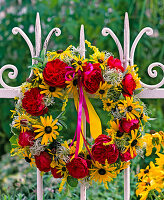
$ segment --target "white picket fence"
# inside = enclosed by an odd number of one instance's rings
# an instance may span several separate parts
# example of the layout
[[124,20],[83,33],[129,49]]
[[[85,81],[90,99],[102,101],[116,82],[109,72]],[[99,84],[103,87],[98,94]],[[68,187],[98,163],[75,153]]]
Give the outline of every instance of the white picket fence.
[[[153,30],[149,27],[142,29],[135,39],[130,49],[130,31],[129,24],[128,13],[125,13],[124,26],[124,49],[119,40],[113,31],[109,28],[102,28],[102,36],[106,36],[110,35],[113,39],[118,47],[119,55],[121,61],[125,69],[129,65],[134,65],[134,55],[136,47],[139,41],[145,32],[149,36],[153,35]],[[28,37],[19,27],[15,27],[11,30],[14,35],[19,34],[23,37],[27,44],[30,50],[31,58],[39,55],[43,46],[46,50],[51,37],[54,33],[56,36],[60,36],[61,32],[60,28],[53,28],[49,33],[42,47],[41,42],[41,27],[39,14],[38,12],[36,17],[35,32],[35,48]],[[8,73],[8,77],[11,79],[15,79],[18,74],[18,69],[13,65],[9,64],[0,68],[0,85],[4,88],[0,88],[0,98],[13,98],[20,95],[20,86],[14,87],[9,86],[4,82],[2,77],[3,73],[6,69],[14,70]],[[144,88],[142,92],[137,96],[145,99],[151,98],[152,99],[164,98],[164,88],[159,88],[164,85],[164,76],[163,74],[163,78],[160,83],[153,85],[147,85],[141,81],[141,83]],[[130,166],[124,170],[124,200],[130,200]],[[37,168],[37,200],[43,200],[43,180],[39,170]],[[154,62],[148,66],[148,73],[151,78],[156,78],[158,74],[153,68],[157,66],[161,68],[164,74],[164,65],[158,62]],[[85,56],[85,44],[84,27],[85,26],[81,25],[80,36],[80,50],[81,56]],[[86,200],[86,187],[83,185],[81,185],[80,190],[80,200]],[[83,116],[84,132],[86,136],[86,121],[85,116],[83,111]],[[31,76],[33,72],[31,70],[29,77]],[[32,60],[33,65],[36,61]]]

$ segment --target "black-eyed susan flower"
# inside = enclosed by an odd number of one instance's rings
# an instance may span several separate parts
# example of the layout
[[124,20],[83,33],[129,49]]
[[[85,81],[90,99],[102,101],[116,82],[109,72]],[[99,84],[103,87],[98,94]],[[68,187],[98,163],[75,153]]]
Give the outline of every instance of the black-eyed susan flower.
[[78,97],[78,92],[77,88],[78,84],[78,78],[75,76],[72,80],[68,81],[66,81],[67,86],[65,87],[68,89],[67,91],[68,95],[70,93],[72,93],[74,97]]
[[49,97],[53,97],[51,96],[59,98],[63,95],[61,92],[62,88],[54,87],[50,86],[44,82],[42,82],[44,83],[38,86],[43,90],[39,93],[42,94],[44,94],[48,96]]
[[157,154],[160,150],[161,149],[162,137],[158,132],[154,132],[153,134],[146,133],[142,138],[142,142],[146,144],[146,156],[147,156],[151,155],[152,151],[152,150],[155,146],[156,150],[156,152]]
[[45,117],[40,116],[41,124],[37,125],[33,125],[34,128],[36,128],[35,133],[38,133],[35,138],[36,139],[40,137],[42,137],[41,145],[47,145],[48,141],[53,142],[53,139],[56,139],[56,136],[60,134],[56,131],[58,128],[58,126],[56,124],[58,120],[59,119],[55,119],[53,122],[52,115],[49,116]]
[[112,108],[116,107],[115,106],[113,102],[113,100],[107,99],[106,100],[102,100],[103,104],[103,110],[110,112]]
[[54,60],[58,58],[62,60],[66,58],[64,57],[70,56],[71,55],[71,51],[70,50],[72,46],[71,44],[65,51],[61,50],[62,49],[52,52],[48,51],[47,54],[48,61],[50,61]]
[[106,98],[108,90],[113,86],[111,85],[110,85],[106,82],[104,83],[100,82],[99,88],[95,94],[101,99]]
[[27,153],[26,149],[24,153],[22,153],[22,154],[26,162],[30,164],[31,168],[33,164],[34,167],[35,165],[35,159],[33,158],[32,157],[31,153]]
[[140,113],[143,112],[143,107],[139,105],[139,102],[133,102],[133,97],[129,98],[131,97],[126,97],[126,99],[125,100],[121,100],[119,104],[118,103],[118,108],[120,112],[120,113],[124,113],[126,116],[127,120],[136,119],[138,116],[138,118],[140,117]]
[[60,173],[63,177],[67,177],[69,173],[67,167],[66,168],[66,164],[63,160],[59,160],[59,162],[57,166],[56,165],[56,169],[59,171],[56,173]]
[[107,160],[106,159],[105,165],[100,164],[98,161],[93,162],[93,167],[94,168],[90,169],[90,176],[91,180],[97,182],[102,183],[102,181],[107,189],[108,189],[107,182],[110,182],[115,176],[116,178],[116,173],[115,171],[116,167],[112,167],[114,166],[108,164]]
[[129,144],[130,145],[126,146],[126,149],[124,153],[129,149],[130,149],[130,153],[132,158],[136,155],[137,155],[136,148],[137,146],[141,146],[142,143],[140,138],[141,134],[139,132],[138,134],[138,129],[134,129],[136,130],[132,130],[131,133],[131,141],[130,139]]
[[14,127],[21,130],[21,132],[25,132],[25,131],[29,130],[29,126],[28,128],[29,124],[29,120],[28,122],[29,116],[27,114],[26,115],[24,111],[22,114],[18,113],[18,117],[16,118],[15,118],[13,127]]
[[134,66],[128,66],[126,70],[127,70],[127,73],[131,74],[133,78],[133,80],[134,80],[136,85],[135,89],[137,89],[141,88],[140,78],[138,76],[138,68],[135,69],[136,65],[132,65]]
[[74,58],[74,63],[73,61],[72,65],[75,66],[76,70],[76,72],[79,70],[83,71],[83,65],[85,65],[85,63],[89,60],[85,59],[83,58],[85,57],[81,57],[79,54],[78,58],[76,55]]
[[89,57],[91,58],[90,61],[92,61],[94,63],[99,63],[101,68],[104,70],[106,68],[107,62],[107,58],[105,52],[102,52],[98,51],[96,52],[92,55]]
[[106,129],[106,131],[109,135],[110,136],[114,139],[115,138],[120,139],[123,135],[124,133],[119,131],[119,120],[117,119],[116,121],[112,121],[111,119],[110,124],[110,129]]

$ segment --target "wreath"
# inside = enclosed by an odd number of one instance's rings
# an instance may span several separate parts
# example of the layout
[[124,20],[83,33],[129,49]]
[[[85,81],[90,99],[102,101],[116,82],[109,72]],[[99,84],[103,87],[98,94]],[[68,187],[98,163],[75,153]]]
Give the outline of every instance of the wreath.
[[[137,156],[137,154],[142,156],[143,141],[142,140],[143,129],[148,118],[146,106],[136,95],[142,90],[137,72],[136,66],[128,66],[126,70],[123,67],[120,60],[116,58],[108,51],[101,51],[89,42],[85,41],[89,49],[94,52],[86,58],[80,56],[80,49],[70,45],[66,50],[48,51],[42,50],[40,57],[34,58],[37,62],[31,66],[34,74],[29,78],[21,86],[20,96],[16,98],[15,110],[12,110],[12,117],[11,130],[13,134],[10,140],[12,146],[11,155],[13,156],[18,155],[31,165],[35,166],[42,172],[51,172],[54,178],[61,178],[62,180],[59,191],[61,191],[66,181],[70,186],[75,187],[79,182],[92,185],[92,181],[103,183],[107,189],[107,183],[115,178],[119,173],[130,165],[130,160]],[[75,134],[68,140],[64,140],[67,126],[64,121],[67,103],[70,97],[74,99],[74,104],[77,111],[77,124]],[[105,111],[108,122],[108,128],[102,131],[101,121],[89,99],[92,95],[93,98],[101,99],[102,103],[101,109]],[[87,139],[84,133],[82,115],[85,115],[86,121],[90,127],[90,133],[92,140]],[[61,112],[56,112],[57,108]]]

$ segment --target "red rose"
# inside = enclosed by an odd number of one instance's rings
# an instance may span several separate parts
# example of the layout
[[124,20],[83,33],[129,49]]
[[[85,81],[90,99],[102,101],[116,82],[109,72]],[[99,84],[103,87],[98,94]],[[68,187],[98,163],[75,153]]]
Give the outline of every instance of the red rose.
[[92,147],[92,155],[95,160],[102,164],[105,164],[105,160],[107,159],[108,163],[111,164],[116,162],[118,157],[119,152],[115,144],[106,145],[106,146],[102,144],[105,143],[112,141],[110,140],[112,139],[105,135],[101,135],[94,141],[99,141],[95,143]]
[[101,143],[106,143],[111,141],[111,138],[109,136],[102,134],[100,135],[96,138],[94,143],[103,142]]
[[83,67],[82,78],[82,82],[85,89],[88,93],[94,94],[99,88],[100,82],[103,82],[103,78],[101,73],[101,69],[99,67],[100,64],[96,64],[86,63],[86,66]]
[[129,160],[133,159],[135,157],[137,156],[135,155],[133,151],[133,156],[135,156],[133,158],[131,157],[130,150],[129,149],[124,153],[119,153],[119,156],[122,162],[125,161],[125,162]]
[[122,118],[119,122],[119,130],[120,132],[124,132],[128,133],[132,130],[140,128],[139,127],[139,120],[137,119],[127,120],[126,118]]
[[65,81],[67,80],[65,78],[66,72],[69,70],[65,67],[68,67],[68,65],[62,61],[58,59],[57,59],[47,62],[46,66],[43,71],[43,76],[44,80],[49,86],[56,87],[64,88],[66,85]]
[[62,178],[62,176],[60,172],[58,173],[57,174],[58,170],[58,168],[57,170],[54,166],[54,168],[51,168],[51,172],[54,178]]
[[86,177],[89,173],[89,170],[88,169],[86,160],[83,159],[79,157],[77,158],[73,158],[70,162],[66,164],[67,170],[68,168],[69,173],[73,178],[77,178],[77,179]]
[[34,116],[37,116],[42,115],[46,113],[47,113],[48,109],[45,105],[43,99],[44,95],[39,93],[41,90],[37,88],[33,88],[29,90],[24,93],[24,96],[22,100],[22,106],[27,112],[28,113]]
[[122,81],[123,89],[123,96],[125,97],[128,96],[126,97],[131,97],[133,94],[134,89],[135,91],[136,85],[136,84],[131,74],[128,73],[128,75],[127,73]]
[[35,143],[33,142],[34,140],[35,135],[34,132],[30,131],[24,131],[26,132],[21,132],[19,135],[19,142],[18,140],[19,145],[23,147],[27,146],[31,146]]
[[107,64],[111,70],[112,69],[121,70],[123,72],[124,72],[124,68],[122,67],[121,62],[120,60],[116,58],[114,60],[113,56],[110,56],[108,59]]
[[50,167],[51,169],[50,165],[52,160],[51,159],[50,155],[46,152],[44,151],[45,152],[41,152],[39,156],[35,156],[35,160],[37,168],[41,171],[47,172],[50,171]]

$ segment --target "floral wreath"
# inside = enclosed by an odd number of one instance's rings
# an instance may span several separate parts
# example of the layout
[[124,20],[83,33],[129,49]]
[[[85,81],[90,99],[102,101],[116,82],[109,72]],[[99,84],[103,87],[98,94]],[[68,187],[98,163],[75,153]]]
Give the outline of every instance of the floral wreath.
[[[42,172],[46,172],[51,171],[54,178],[61,178],[62,180],[59,191],[61,191],[66,181],[70,186],[75,187],[79,182],[92,184],[92,181],[103,183],[107,189],[107,183],[112,180],[124,169],[130,164],[129,160],[133,159],[137,154],[141,156],[143,145],[142,138],[144,126],[148,119],[146,107],[142,101],[136,95],[142,90],[137,72],[136,66],[128,66],[126,70],[122,67],[121,61],[117,58],[113,58],[112,54],[107,51],[101,51],[89,42],[85,41],[88,46],[94,53],[86,59],[80,56],[79,48],[76,48],[71,45],[65,51],[61,50],[44,52],[45,50],[42,51],[40,57],[34,58],[38,63],[32,65],[33,74],[26,82],[22,84],[20,96],[16,100],[15,110],[12,110],[12,119],[11,130],[14,135],[10,139],[12,148],[11,155],[18,155],[31,165],[35,166]],[[62,131],[67,127],[64,121],[64,115],[69,97],[73,97],[75,107],[77,111],[77,123],[75,135],[67,141],[63,139]],[[107,114],[109,128],[102,132],[101,121],[89,99],[90,95],[101,100],[103,109]],[[85,113],[86,120],[90,127],[90,134],[93,139],[89,141],[84,135],[83,131],[82,112]],[[55,113],[59,100],[62,102],[59,116]]]

